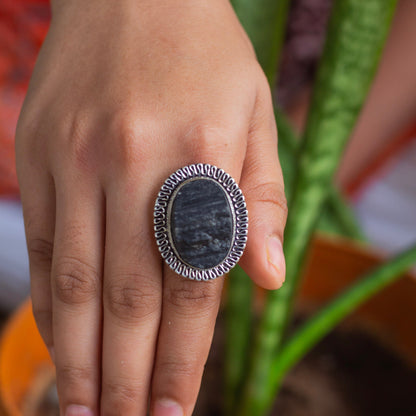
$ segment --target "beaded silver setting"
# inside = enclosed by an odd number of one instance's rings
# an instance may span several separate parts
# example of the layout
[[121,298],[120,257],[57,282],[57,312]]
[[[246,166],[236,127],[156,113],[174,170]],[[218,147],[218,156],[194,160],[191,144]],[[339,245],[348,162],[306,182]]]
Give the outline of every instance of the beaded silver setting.
[[[154,230],[157,245],[162,257],[172,270],[181,275],[192,280],[205,281],[214,279],[225,274],[235,266],[242,255],[246,245],[248,229],[248,214],[244,197],[242,192],[235,180],[224,170],[208,164],[193,164],[179,169],[168,177],[159,191],[154,208]],[[170,212],[175,194],[183,184],[196,179],[206,179],[216,182],[223,190],[227,196],[233,219],[233,236],[229,251],[225,258],[216,266],[205,269],[195,267],[183,260],[176,249],[171,235]]]

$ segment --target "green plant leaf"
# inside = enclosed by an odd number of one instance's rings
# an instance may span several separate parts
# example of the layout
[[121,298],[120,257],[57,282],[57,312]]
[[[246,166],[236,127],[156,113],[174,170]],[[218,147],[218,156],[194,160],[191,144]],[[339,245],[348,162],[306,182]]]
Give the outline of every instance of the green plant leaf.
[[317,230],[330,234],[337,235],[350,238],[357,241],[365,242],[366,238],[362,232],[354,214],[348,204],[341,194],[334,186],[330,188],[327,198],[317,225]]
[[228,275],[227,282],[225,314],[226,332],[225,359],[225,406],[226,414],[232,414],[247,368],[247,360],[251,336],[253,315],[252,313],[253,291],[253,284],[251,280],[238,265]]
[[261,416],[265,414],[268,402],[267,387],[271,365],[281,346],[289,320],[303,262],[310,239],[330,188],[332,177],[339,162],[345,144],[351,133],[372,81],[390,25],[397,0],[335,0],[328,28],[326,43],[314,87],[311,106],[305,131],[301,144],[290,204],[290,210],[285,235],[285,252],[287,269],[286,282],[280,290],[269,293],[257,333],[250,362],[250,368],[244,389],[243,398],[237,416]]
[[405,272],[416,263],[416,244],[408,250],[402,253],[392,260],[366,275],[353,284],[350,288],[335,299],[314,316],[300,328],[296,332],[282,347],[278,355],[273,360],[269,374],[269,380],[266,384],[268,391],[267,407],[271,406],[275,396],[275,392],[287,371],[291,368],[313,347],[351,312],[361,305],[375,294],[401,277],[403,277]]
[[[325,206],[319,219],[318,229],[327,233],[339,235],[352,238],[359,241],[365,241],[364,237],[353,213],[340,193],[334,186],[331,186]],[[277,109],[275,116],[279,133],[279,158],[283,173],[285,184],[285,192],[287,198],[290,202],[294,184],[293,183],[296,171],[296,166],[297,156],[299,149],[299,141],[291,125],[284,115]]]

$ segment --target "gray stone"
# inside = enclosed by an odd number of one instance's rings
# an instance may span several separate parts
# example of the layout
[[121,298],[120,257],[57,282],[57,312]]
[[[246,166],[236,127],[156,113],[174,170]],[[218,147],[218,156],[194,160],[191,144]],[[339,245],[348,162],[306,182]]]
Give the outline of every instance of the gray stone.
[[207,179],[195,179],[186,183],[181,187],[172,201],[171,216],[171,236],[177,252],[183,261],[196,268],[205,269],[214,267],[222,262],[230,251],[233,241],[233,234],[234,228],[232,210],[226,194],[222,187],[214,181]]

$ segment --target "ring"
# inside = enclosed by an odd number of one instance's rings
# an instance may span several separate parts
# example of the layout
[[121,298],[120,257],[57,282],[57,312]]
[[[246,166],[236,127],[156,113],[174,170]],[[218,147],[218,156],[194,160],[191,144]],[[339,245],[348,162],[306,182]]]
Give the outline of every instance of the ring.
[[154,210],[154,228],[156,241],[162,257],[170,267],[178,274],[193,280],[202,281],[211,280],[223,275],[236,265],[244,251],[247,242],[248,222],[248,214],[244,197],[240,188],[233,178],[223,170],[208,164],[192,164],[178,170],[168,177],[162,186],[157,197]]

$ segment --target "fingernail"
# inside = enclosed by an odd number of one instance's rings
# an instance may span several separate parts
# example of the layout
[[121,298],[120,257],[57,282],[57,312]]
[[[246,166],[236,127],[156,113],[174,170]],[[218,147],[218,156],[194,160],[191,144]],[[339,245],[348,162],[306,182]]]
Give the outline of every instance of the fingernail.
[[156,401],[153,409],[153,413],[152,416],[184,416],[184,414],[182,408],[175,402],[169,399],[162,399]]
[[275,236],[272,236],[268,238],[266,250],[267,252],[267,258],[268,262],[272,265],[276,273],[276,276],[279,283],[281,286],[283,284],[285,276],[285,261],[282,244],[279,238]]
[[76,405],[71,405],[67,407],[66,411],[65,416],[93,416],[93,412],[91,410],[84,406]]

